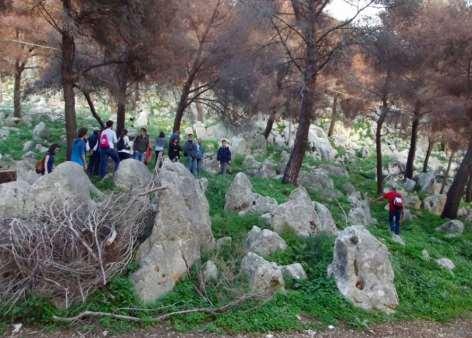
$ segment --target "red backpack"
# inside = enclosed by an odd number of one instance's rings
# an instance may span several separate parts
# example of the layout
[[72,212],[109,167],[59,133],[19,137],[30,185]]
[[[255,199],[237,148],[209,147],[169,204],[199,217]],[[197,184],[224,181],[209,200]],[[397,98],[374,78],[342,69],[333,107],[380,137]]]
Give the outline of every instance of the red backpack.
[[99,148],[102,149],[109,149],[110,147],[109,141],[107,135],[104,133],[102,133],[100,137]]

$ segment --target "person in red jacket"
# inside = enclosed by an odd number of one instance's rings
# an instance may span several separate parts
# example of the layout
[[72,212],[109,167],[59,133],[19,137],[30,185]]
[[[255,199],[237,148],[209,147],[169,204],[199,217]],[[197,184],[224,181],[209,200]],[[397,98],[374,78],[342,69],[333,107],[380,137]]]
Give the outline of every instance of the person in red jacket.
[[400,220],[402,216],[403,210],[403,198],[401,194],[397,192],[396,188],[393,186],[389,192],[383,194],[382,198],[386,199],[389,204],[389,219],[390,229],[395,235],[400,235]]

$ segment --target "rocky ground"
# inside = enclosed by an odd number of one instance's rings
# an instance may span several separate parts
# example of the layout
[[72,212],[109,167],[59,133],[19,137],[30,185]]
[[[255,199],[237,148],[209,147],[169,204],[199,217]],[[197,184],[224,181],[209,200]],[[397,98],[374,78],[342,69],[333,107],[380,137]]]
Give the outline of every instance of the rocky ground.
[[[122,338],[166,337],[185,338],[237,337],[285,338],[285,337],[302,338],[322,337],[329,338],[350,338],[373,337],[379,338],[383,337],[387,338],[429,338],[433,337],[448,338],[459,338],[472,337],[472,318],[469,316],[449,323],[436,323],[423,321],[401,322],[376,326],[364,331],[360,331],[344,328],[334,328],[330,330],[320,332],[310,331],[295,333],[272,334],[230,335],[212,335],[205,333],[177,333],[166,327],[159,327],[116,336]],[[104,337],[109,335],[107,331],[92,333],[87,333],[80,330],[59,332],[55,333],[46,333],[39,330],[30,329],[26,329],[16,333],[9,333],[6,337],[34,337],[49,338],[82,337]]]

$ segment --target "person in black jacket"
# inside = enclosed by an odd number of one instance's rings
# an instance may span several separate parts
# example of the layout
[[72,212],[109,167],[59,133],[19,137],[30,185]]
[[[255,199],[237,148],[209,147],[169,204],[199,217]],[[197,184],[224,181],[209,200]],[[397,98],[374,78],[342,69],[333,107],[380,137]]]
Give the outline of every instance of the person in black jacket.
[[199,154],[198,147],[196,143],[193,138],[193,133],[189,132],[187,140],[185,144],[184,143],[183,151],[184,155],[187,159],[187,167],[191,173],[195,176],[197,176],[197,163]]
[[169,141],[168,153],[169,159],[173,162],[178,162],[180,159],[181,145],[180,147],[179,140],[176,138],[174,138],[170,143]]
[[229,148],[229,144],[227,140],[226,139],[222,139],[221,144],[222,142],[222,146],[218,149],[217,158],[217,160],[220,164],[220,174],[223,175],[228,171],[229,166],[231,162],[231,152]]

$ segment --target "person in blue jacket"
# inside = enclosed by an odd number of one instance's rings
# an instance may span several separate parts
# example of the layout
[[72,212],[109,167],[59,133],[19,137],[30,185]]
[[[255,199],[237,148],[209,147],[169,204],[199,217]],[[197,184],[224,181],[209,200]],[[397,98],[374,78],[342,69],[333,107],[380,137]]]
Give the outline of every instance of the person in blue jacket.
[[78,137],[74,140],[71,155],[71,161],[76,163],[83,167],[86,171],[86,162],[85,157],[87,149],[87,134],[88,132],[86,128],[80,128],[78,132]]
[[218,149],[217,156],[217,160],[220,164],[220,174],[224,176],[227,172],[229,168],[229,166],[231,162],[231,152],[229,148],[229,143],[227,139],[222,139],[221,144],[222,142],[222,146]]
[[195,176],[197,176],[198,175],[197,170],[197,160],[199,155],[198,148],[198,147],[193,137],[193,131],[188,131],[187,134],[187,140],[185,144],[184,143],[183,151],[184,155],[187,159],[187,167],[190,172]]

